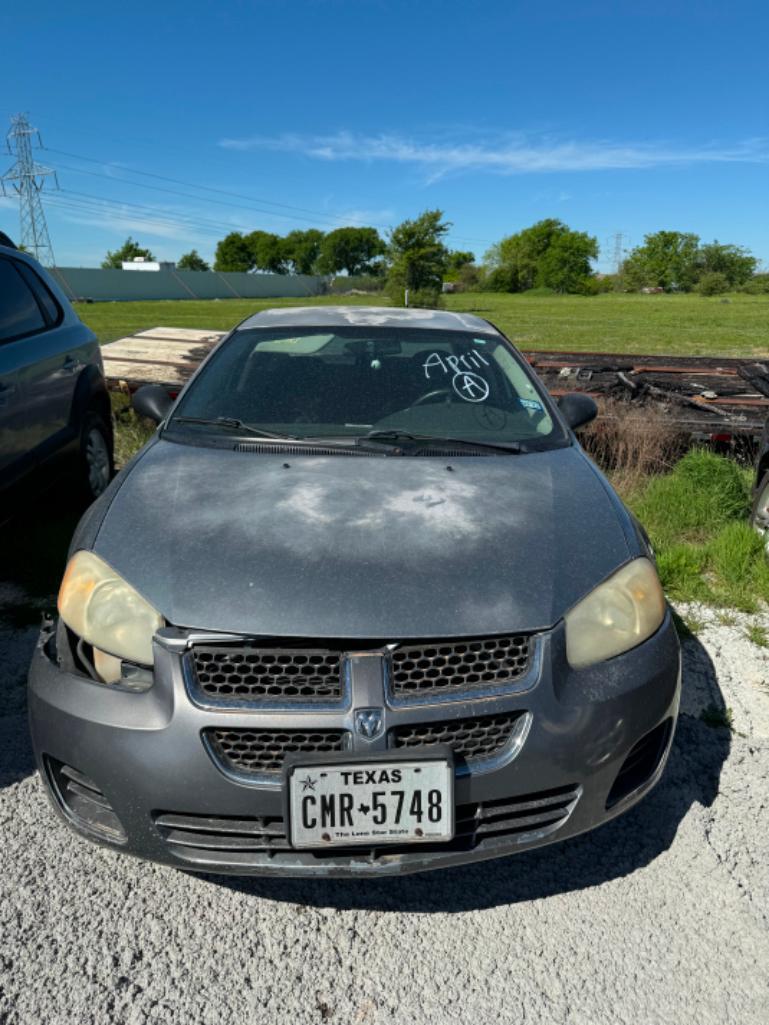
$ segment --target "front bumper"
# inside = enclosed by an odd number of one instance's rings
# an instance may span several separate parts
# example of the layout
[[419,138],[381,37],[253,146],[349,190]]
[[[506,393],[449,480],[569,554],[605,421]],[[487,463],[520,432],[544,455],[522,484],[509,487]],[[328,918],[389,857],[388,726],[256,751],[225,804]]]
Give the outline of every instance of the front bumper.
[[[680,652],[669,613],[657,634],[631,652],[578,672],[566,663],[563,624],[540,636],[536,677],[520,690],[452,705],[451,716],[475,716],[506,711],[526,712],[527,729],[515,752],[470,771],[458,772],[455,789],[458,819],[466,824],[462,835],[444,845],[315,852],[296,851],[286,843],[260,845],[253,837],[278,833],[285,814],[282,786],[224,773],[203,742],[204,732],[212,728],[260,727],[271,715],[251,710],[200,707],[191,700],[178,652],[156,643],[154,685],[142,694],[106,687],[61,670],[52,656],[51,632],[43,631],[29,673],[29,714],[34,749],[43,780],[56,807],[77,832],[131,854],[180,868],[230,874],[359,877],[402,874],[497,857],[563,839],[596,827],[631,807],[652,788],[662,773],[674,731],[680,692]],[[90,829],[72,810],[62,793],[61,765],[71,767],[96,786],[121,828],[111,834]],[[352,691],[350,709],[380,703],[391,716],[431,719],[430,707],[393,710],[375,682],[361,673],[363,694]],[[315,712],[316,726],[333,724],[333,712]],[[236,826],[252,838],[235,844],[231,838]],[[650,735],[655,740],[640,763],[637,753]],[[284,713],[276,718],[285,724],[297,713]],[[627,782],[615,801],[618,777]],[[383,758],[382,746],[371,755]]]

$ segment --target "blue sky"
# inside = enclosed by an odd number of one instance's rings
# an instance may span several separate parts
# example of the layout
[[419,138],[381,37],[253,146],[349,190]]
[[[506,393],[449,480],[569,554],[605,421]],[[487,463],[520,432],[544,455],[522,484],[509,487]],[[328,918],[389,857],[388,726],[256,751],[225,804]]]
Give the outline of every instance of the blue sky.
[[[3,4],[0,13],[0,126],[5,130],[10,114],[27,111],[46,143],[37,159],[57,169],[61,191],[45,196],[52,242],[60,265],[95,265],[130,233],[162,258],[173,259],[193,246],[210,258],[217,239],[230,230],[274,230],[370,222],[384,229],[427,208],[441,207],[453,224],[450,244],[482,255],[492,241],[550,215],[599,237],[606,270],[614,232],[635,246],[649,232],[668,227],[747,246],[769,266],[769,84],[766,49],[769,7],[765,2],[592,2],[550,3],[371,0],[244,0],[99,3],[38,0],[32,5]],[[0,200],[0,228],[17,236],[17,211],[11,200]]]

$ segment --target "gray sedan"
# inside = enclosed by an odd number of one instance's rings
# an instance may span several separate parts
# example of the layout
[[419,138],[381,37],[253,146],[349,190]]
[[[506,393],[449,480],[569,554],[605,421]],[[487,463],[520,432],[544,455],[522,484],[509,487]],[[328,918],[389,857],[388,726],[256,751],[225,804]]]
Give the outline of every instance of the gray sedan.
[[160,423],[156,434],[86,514],[76,531],[59,597],[59,620],[44,629],[29,675],[30,724],[40,771],[57,809],[78,833],[119,850],[186,869],[245,874],[371,876],[417,871],[508,854],[575,835],[623,813],[648,792],[663,772],[676,721],[680,688],[679,645],[644,532],[576,441],[574,430],[596,414],[590,398],[569,394],[555,404],[512,344],[488,322],[473,316],[421,310],[317,307],[263,311],[244,322],[215,349],[174,403],[157,385],[138,391],[134,406]]

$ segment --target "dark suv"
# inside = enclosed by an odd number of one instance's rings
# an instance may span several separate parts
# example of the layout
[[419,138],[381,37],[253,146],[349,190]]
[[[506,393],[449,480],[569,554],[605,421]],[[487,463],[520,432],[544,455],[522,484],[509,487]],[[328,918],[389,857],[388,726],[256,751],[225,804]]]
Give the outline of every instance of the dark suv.
[[44,468],[47,474],[68,470],[87,499],[103,493],[113,473],[113,437],[110,405],[97,338],[78,318],[64,294],[49,274],[31,257],[0,241],[0,491],[5,509],[12,487],[30,478],[31,472]]

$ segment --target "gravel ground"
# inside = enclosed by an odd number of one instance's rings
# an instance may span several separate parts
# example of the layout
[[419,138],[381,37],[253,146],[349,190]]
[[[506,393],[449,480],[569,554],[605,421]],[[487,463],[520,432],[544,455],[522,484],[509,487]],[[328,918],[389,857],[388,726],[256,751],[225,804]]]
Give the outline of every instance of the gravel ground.
[[[119,1025],[266,1023],[370,1023],[477,1022],[606,1025],[759,1024],[769,1022],[769,829],[769,651],[746,638],[750,624],[769,628],[769,616],[728,618],[695,607],[682,610],[701,630],[684,645],[685,674],[682,715],[666,776],[650,797],[627,815],[591,834],[543,850],[449,872],[379,882],[265,881],[200,878],[122,857],[73,837],[53,816],[34,771],[26,735],[23,681],[36,632],[17,611],[46,603],[46,583],[29,592],[12,583],[0,587],[0,1025]],[[722,719],[731,707],[733,730],[704,722]]]

